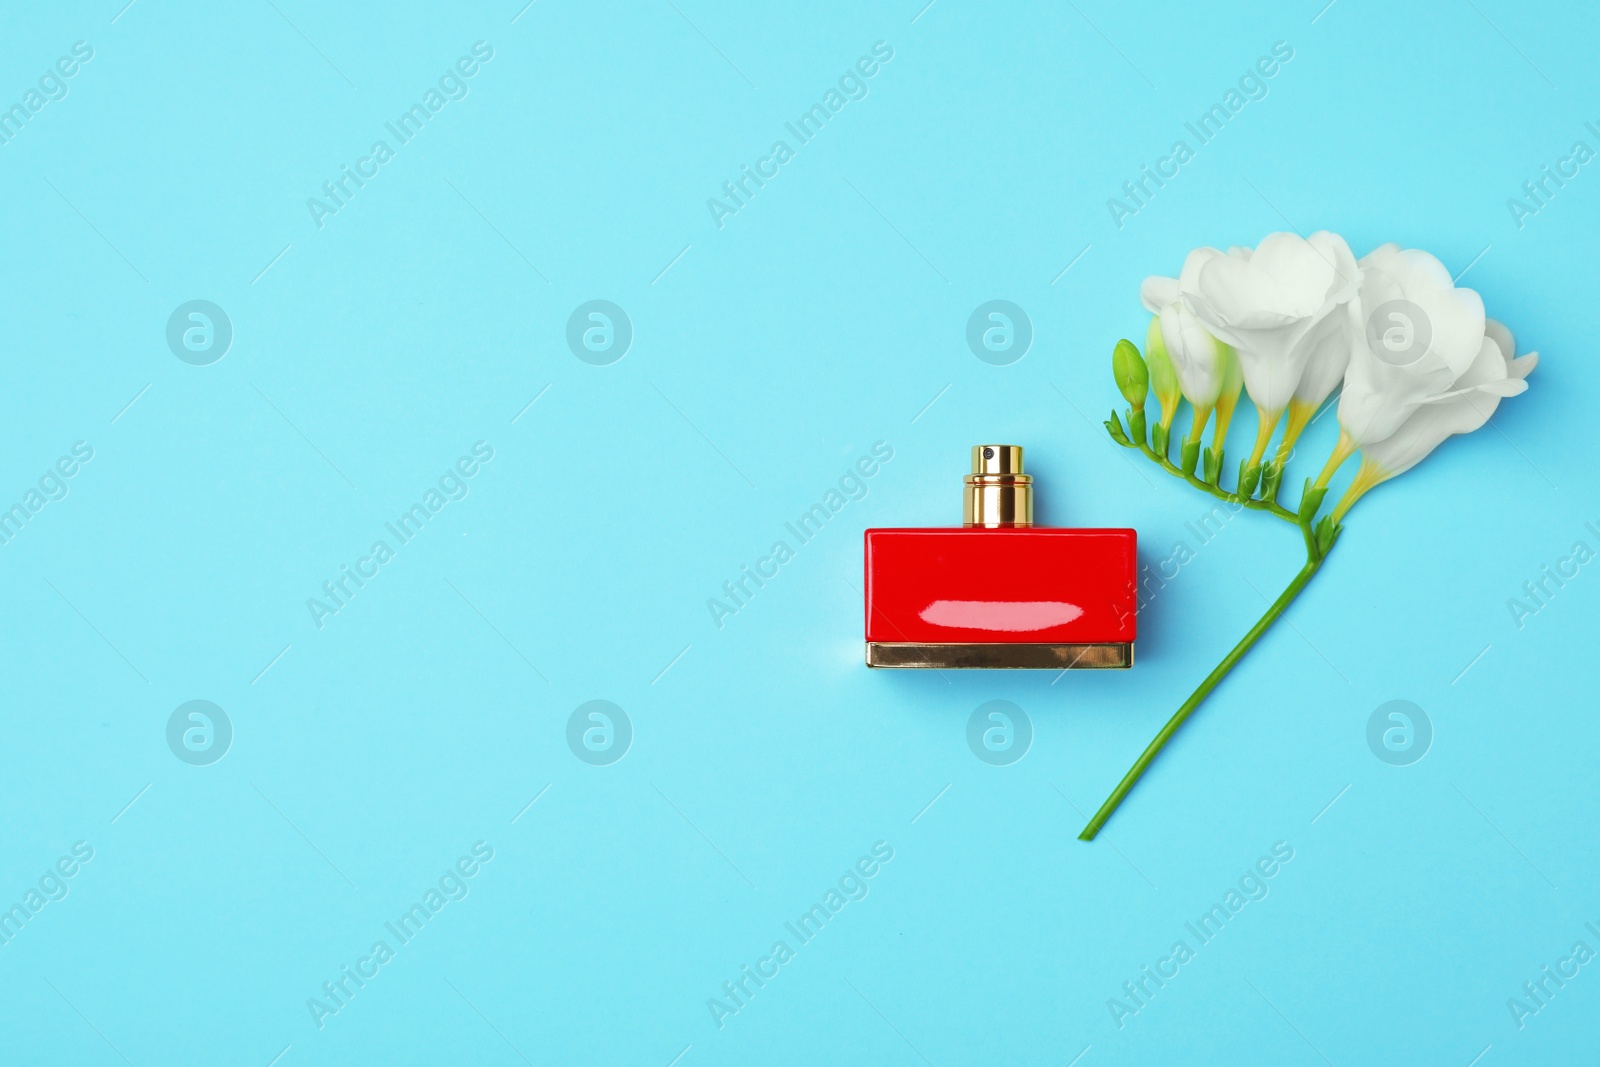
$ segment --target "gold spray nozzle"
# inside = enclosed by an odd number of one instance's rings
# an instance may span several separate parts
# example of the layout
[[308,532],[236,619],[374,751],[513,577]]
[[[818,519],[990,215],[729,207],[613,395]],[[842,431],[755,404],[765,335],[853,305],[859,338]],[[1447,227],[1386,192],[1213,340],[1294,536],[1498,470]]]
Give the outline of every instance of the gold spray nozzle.
[[1014,445],[981,445],[972,447],[972,472],[964,478],[964,526],[994,528],[1031,526],[1033,522],[1033,489],[1031,476],[1023,473],[1023,447]]

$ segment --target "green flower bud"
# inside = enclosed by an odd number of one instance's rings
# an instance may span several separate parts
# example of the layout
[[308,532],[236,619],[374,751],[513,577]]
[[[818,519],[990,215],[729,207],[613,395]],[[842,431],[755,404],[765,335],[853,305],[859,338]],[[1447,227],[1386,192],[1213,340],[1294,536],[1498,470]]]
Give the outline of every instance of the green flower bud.
[[1316,524],[1314,535],[1319,555],[1325,556],[1342,531],[1342,525],[1336,525],[1331,516],[1325,516]]
[[1298,518],[1303,523],[1308,523],[1316,514],[1328,490],[1324,487],[1314,487],[1311,480],[1307,477],[1298,510]]
[[1113,357],[1113,372],[1116,383],[1123,396],[1134,409],[1143,409],[1148,393],[1149,373],[1146,364],[1135,345],[1127,339],[1121,339],[1115,346]]

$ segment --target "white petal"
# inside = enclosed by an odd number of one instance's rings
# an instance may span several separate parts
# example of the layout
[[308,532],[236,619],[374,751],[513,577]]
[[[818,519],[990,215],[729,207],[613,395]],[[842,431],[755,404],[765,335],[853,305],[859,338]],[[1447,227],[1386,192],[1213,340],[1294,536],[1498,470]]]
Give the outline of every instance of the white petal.
[[1180,291],[1196,310],[1205,309],[1202,314],[1213,328],[1271,329],[1293,323],[1303,316],[1291,309],[1287,309],[1281,281],[1269,270],[1257,265],[1259,258],[1248,261],[1218,254],[1202,258],[1192,256],[1180,280]]
[[1436,256],[1419,249],[1400,249],[1396,246],[1387,245],[1373,254],[1384,253],[1384,262],[1377,265],[1396,278],[1405,289],[1449,289],[1454,287],[1454,282],[1448,270]]
[[1354,312],[1346,305],[1329,314],[1316,332],[1319,336],[1307,336],[1308,354],[1302,376],[1294,391],[1295,399],[1312,406],[1320,405],[1343,379],[1349,364],[1353,345],[1352,332],[1357,326]]
[[1335,279],[1326,298],[1335,303],[1342,303],[1352,298],[1359,283],[1361,270],[1343,237],[1328,231],[1317,231],[1307,240],[1312,249],[1327,260],[1334,274]]
[[1191,251],[1185,259],[1179,275],[1179,284],[1180,292],[1197,292],[1198,285],[1197,281],[1199,271],[1214,259],[1224,255],[1216,249],[1209,247],[1201,247]]
[[1505,359],[1510,362],[1516,355],[1514,338],[1508,328],[1498,321],[1485,318],[1485,334],[1495,341],[1501,349]]
[[[1476,357],[1485,329],[1485,319],[1481,297],[1474,290],[1455,287],[1447,269],[1435,256],[1417,249],[1399,250],[1396,246],[1386,245],[1362,260],[1370,275],[1380,272],[1399,289],[1399,298],[1421,309],[1426,318],[1418,329],[1425,329],[1431,340],[1431,348],[1456,375],[1464,373]],[[1369,315],[1381,309],[1381,303],[1369,301],[1367,305]]]
[[1222,357],[1225,351],[1191,311],[1180,302],[1167,305],[1160,314],[1161,335],[1179,381],[1181,392],[1196,408],[1208,408],[1214,405],[1220,393],[1224,368]]
[[1162,309],[1175,301],[1178,296],[1178,279],[1161,276],[1148,276],[1141,285],[1140,296],[1144,307],[1153,314],[1159,314]]
[[1363,447],[1364,456],[1391,476],[1406,472],[1428,455],[1450,436],[1474,430],[1482,425],[1498,403],[1499,397],[1490,397],[1476,403],[1463,396],[1453,400],[1421,406],[1390,438]]
[[1363,446],[1364,455],[1390,475],[1402,473],[1418,463],[1450,436],[1477,430],[1492,416],[1502,398],[1524,392],[1527,384],[1522,380],[1504,378],[1505,366],[1498,343],[1484,338],[1478,357],[1463,379],[1464,387],[1418,407],[1389,438]]
[[1392,435],[1420,406],[1451,390],[1455,375],[1439,361],[1426,352],[1409,365],[1395,366],[1374,354],[1364,333],[1356,336],[1339,403],[1339,421],[1345,432],[1363,448]]
[[1473,363],[1485,333],[1485,319],[1481,297],[1474,290],[1455,288],[1418,290],[1406,288],[1407,298],[1421,308],[1427,316],[1431,334],[1430,350],[1457,374],[1464,373]]
[[1478,355],[1466,372],[1456,380],[1452,392],[1507,381],[1520,386],[1515,392],[1520,393],[1525,387],[1521,381],[1521,376],[1513,377],[1509,376],[1509,363],[1503,354],[1503,350],[1497,342],[1486,336],[1481,343]]
[[1372,267],[1387,271],[1390,263],[1401,250],[1397,243],[1391,242],[1380,246],[1359,260],[1359,265],[1364,269]]
[[1272,310],[1300,317],[1311,316],[1322,306],[1335,278],[1334,265],[1308,241],[1293,233],[1274,233],[1263,240],[1248,263],[1244,265],[1255,279],[1258,289],[1271,293],[1269,306]]

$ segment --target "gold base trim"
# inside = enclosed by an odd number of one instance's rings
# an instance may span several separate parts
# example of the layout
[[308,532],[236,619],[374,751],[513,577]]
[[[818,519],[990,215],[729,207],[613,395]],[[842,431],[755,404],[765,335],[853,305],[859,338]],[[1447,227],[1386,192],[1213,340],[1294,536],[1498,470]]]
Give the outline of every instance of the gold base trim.
[[988,669],[1127,669],[1133,665],[1133,643],[1069,644],[1011,643],[967,643],[945,644],[868,642],[866,653],[867,666],[877,668]]

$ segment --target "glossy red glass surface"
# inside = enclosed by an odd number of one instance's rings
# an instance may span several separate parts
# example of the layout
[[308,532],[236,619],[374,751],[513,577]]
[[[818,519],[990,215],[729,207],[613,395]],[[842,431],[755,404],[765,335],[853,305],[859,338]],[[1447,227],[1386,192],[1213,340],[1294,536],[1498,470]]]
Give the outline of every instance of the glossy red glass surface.
[[866,641],[871,642],[964,643],[1131,643],[1136,635],[1136,535],[1133,529],[1026,528],[869,529],[865,533]]

